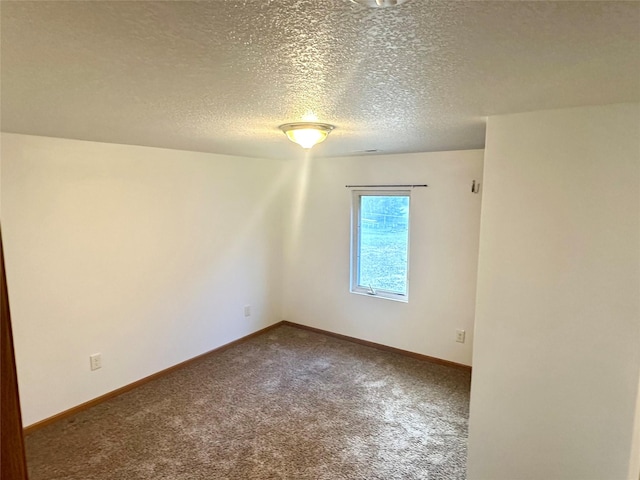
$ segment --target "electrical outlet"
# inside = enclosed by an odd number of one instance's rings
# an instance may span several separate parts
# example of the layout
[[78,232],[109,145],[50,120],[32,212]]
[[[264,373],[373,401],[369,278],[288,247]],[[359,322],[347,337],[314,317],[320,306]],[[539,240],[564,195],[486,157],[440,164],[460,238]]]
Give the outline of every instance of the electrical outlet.
[[90,355],[90,369],[93,371],[101,368],[102,364],[101,353],[95,353],[97,354]]
[[459,329],[457,329],[456,332],[456,342],[463,343],[465,342],[465,330]]
[[249,305],[245,305],[244,308],[244,316],[246,317],[250,317],[251,315],[251,306]]

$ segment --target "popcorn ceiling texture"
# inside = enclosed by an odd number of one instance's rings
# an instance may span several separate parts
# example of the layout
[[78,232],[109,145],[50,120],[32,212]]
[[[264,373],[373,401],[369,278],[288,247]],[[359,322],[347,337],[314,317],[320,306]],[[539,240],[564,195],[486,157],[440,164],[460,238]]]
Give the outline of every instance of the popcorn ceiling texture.
[[468,372],[409,358],[292,327],[283,326],[180,370],[72,417],[42,429],[26,437],[30,480],[163,480],[263,479],[296,480],[461,480],[465,478],[467,428],[470,376]]
[[313,150],[315,156],[346,155],[372,148],[391,153],[482,148],[484,143],[484,116],[570,106],[640,100],[640,4],[633,2],[481,2],[412,0],[396,8],[370,9],[342,0],[218,0],[209,2],[165,1],[2,2],[2,131],[263,157],[287,157],[301,153],[276,127],[282,123],[300,121],[307,114],[337,126],[329,141]]

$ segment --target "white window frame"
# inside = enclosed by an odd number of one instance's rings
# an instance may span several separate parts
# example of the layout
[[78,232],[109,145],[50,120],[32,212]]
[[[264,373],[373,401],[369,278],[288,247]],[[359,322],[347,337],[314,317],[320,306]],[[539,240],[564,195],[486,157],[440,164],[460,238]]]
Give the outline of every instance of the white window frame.
[[[351,245],[350,292],[356,294],[393,300],[407,303],[409,298],[410,240],[411,206],[411,190],[397,189],[390,190],[368,189],[366,190],[352,190],[352,197],[351,222]],[[382,289],[373,289],[366,286],[358,285],[358,274],[360,266],[360,220],[361,196],[401,196],[409,198],[409,205],[407,233],[407,254],[406,277],[406,293],[404,294]]]

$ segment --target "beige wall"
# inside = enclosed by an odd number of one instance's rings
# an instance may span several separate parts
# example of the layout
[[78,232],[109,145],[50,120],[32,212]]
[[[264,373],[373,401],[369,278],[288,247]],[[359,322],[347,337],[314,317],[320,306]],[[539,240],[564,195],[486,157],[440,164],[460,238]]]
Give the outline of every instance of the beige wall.
[[[2,195],[1,214],[24,424],[28,425],[250,333],[282,319],[282,208],[287,162],[9,134],[2,134]],[[103,369],[90,372],[89,354],[103,353]],[[252,317],[244,318],[243,306],[252,305]]]
[[[310,159],[300,164],[293,199],[286,250],[288,262],[285,293],[285,319],[295,322],[468,365],[471,365],[481,195],[471,193],[471,182],[482,180],[483,150],[319,159]],[[351,190],[344,185],[379,184],[419,184],[428,183],[428,188],[414,188],[411,194],[409,297],[408,303],[350,293],[350,238]],[[466,343],[455,343],[455,329],[464,329],[467,333]]]
[[[631,458],[629,466],[628,480],[640,480],[640,379],[639,379],[636,399],[635,418],[633,430],[633,436],[631,444]],[[640,376],[640,370],[639,372],[639,378]]]
[[[482,151],[305,160],[288,162],[2,133],[2,220],[24,421],[26,426],[283,319],[289,320],[465,364],[471,362],[480,198],[469,191],[471,180],[482,181]],[[350,194],[345,183],[429,182],[429,189],[415,189],[412,198],[410,304],[349,294]],[[89,371],[89,355],[100,352],[103,358],[102,370]],[[456,328],[467,330],[466,344],[455,343]],[[242,307],[252,305],[252,316],[245,319]]]
[[482,211],[469,439],[468,476],[469,480],[605,480],[624,479],[628,476],[640,360],[640,105],[627,104],[547,111],[489,118],[485,154],[485,186]]

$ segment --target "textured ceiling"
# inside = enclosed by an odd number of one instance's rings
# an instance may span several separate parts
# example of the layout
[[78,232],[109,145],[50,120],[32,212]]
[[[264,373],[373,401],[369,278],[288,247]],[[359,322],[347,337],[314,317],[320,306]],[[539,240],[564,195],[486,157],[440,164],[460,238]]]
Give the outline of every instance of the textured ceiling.
[[411,0],[396,8],[370,9],[342,0],[215,0],[207,2],[167,1],[101,1],[1,2],[1,121],[2,131],[263,157],[300,157],[301,148],[290,143],[277,127],[283,123],[313,118],[337,126],[326,142],[312,149],[315,156],[353,155],[372,148],[388,153],[483,148],[485,116],[553,108],[640,100],[640,2],[444,1]]

